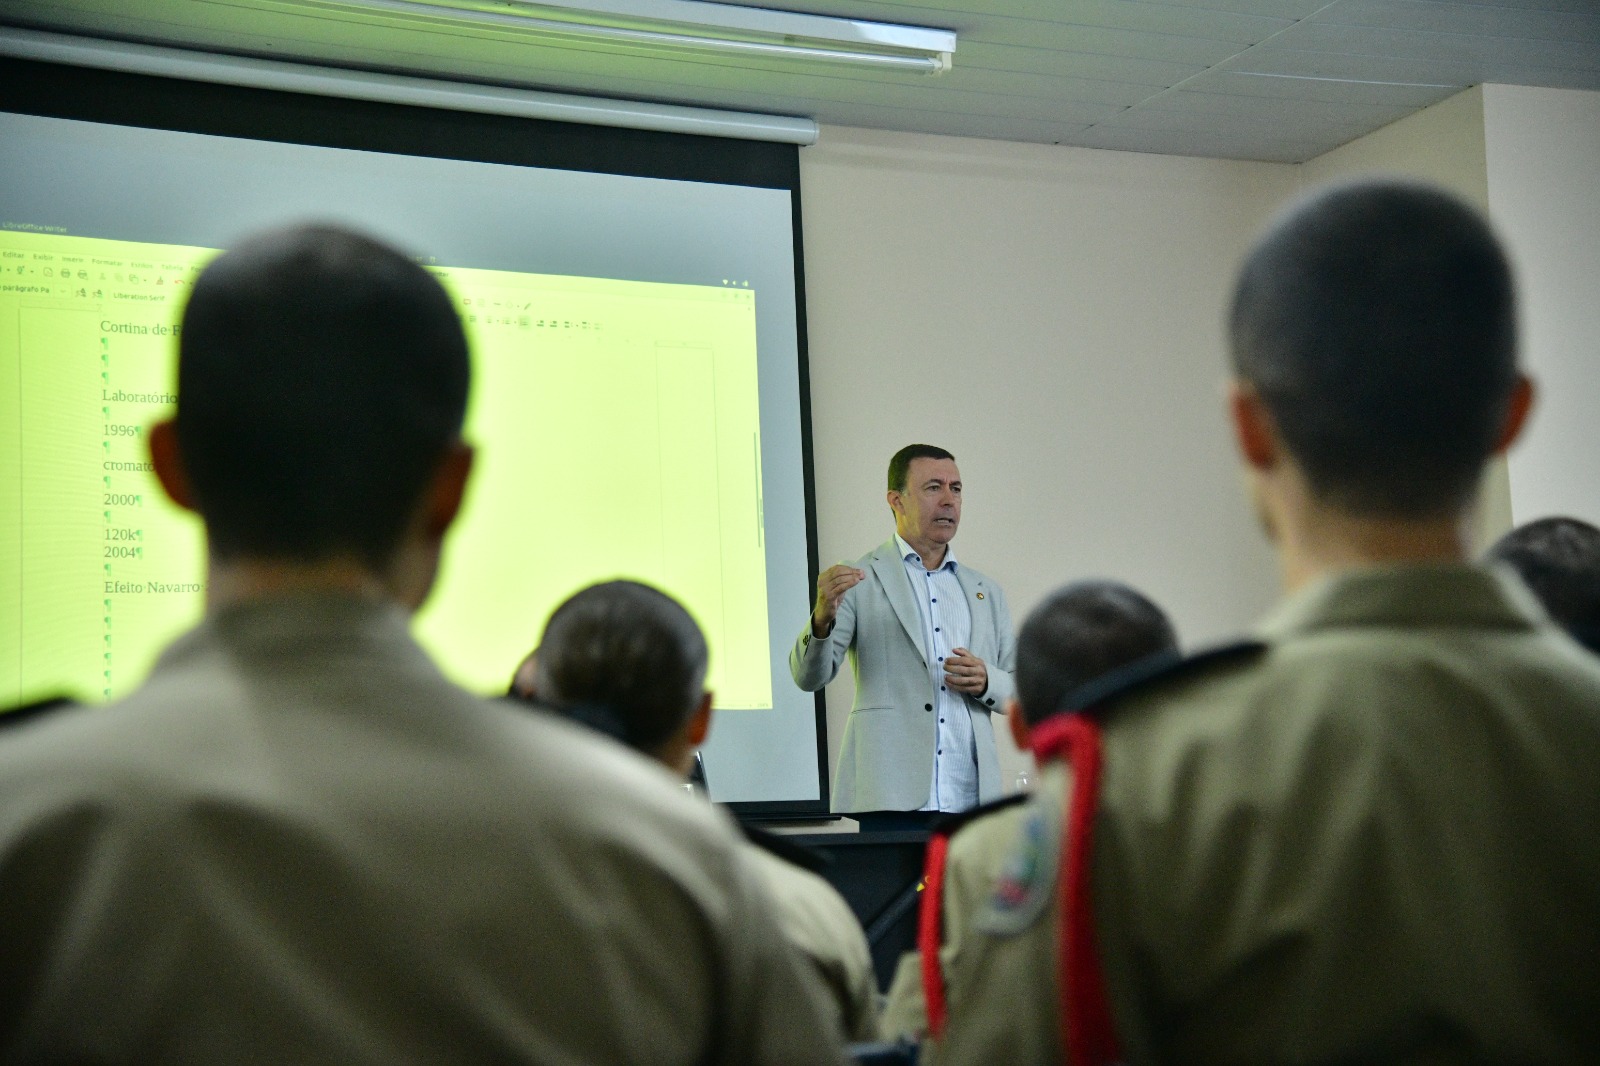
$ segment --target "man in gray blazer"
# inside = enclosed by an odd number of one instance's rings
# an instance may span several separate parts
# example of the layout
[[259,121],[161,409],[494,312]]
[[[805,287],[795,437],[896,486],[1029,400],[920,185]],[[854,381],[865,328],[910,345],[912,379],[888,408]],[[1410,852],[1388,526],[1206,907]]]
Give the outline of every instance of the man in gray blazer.
[[1014,692],[1015,640],[1004,595],[997,583],[957,561],[950,546],[960,521],[962,482],[953,455],[940,447],[914,443],[896,453],[889,463],[887,500],[895,518],[896,536],[854,564],[838,564],[819,574],[816,605],[790,656],[791,673],[800,688],[813,692],[830,682],[848,656],[855,678],[855,701],[846,726],[832,794],[832,809],[842,812],[963,810],[999,797],[1002,792],[990,714],[1001,711]]

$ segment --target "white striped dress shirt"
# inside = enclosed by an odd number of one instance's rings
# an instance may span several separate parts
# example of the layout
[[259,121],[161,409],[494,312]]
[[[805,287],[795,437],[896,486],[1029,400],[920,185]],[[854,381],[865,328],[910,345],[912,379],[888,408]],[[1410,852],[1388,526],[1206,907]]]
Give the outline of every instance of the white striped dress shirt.
[[922,622],[922,645],[934,688],[937,732],[928,803],[921,809],[927,811],[962,811],[977,805],[979,793],[975,740],[968,705],[961,693],[947,687],[943,662],[953,649],[969,645],[972,615],[956,573],[957,562],[952,549],[947,547],[943,565],[932,571],[927,570],[917,552],[897,534],[896,538]]

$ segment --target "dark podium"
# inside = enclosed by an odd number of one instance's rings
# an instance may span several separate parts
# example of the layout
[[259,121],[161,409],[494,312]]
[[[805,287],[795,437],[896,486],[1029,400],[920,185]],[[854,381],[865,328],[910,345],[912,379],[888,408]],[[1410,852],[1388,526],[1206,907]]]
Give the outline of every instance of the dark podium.
[[866,932],[879,985],[886,990],[902,954],[915,949],[920,885],[929,821],[938,815],[907,812],[881,815],[865,814],[854,816],[861,824],[860,832],[785,833],[786,839],[827,856],[828,863],[817,872],[832,884],[846,900]]

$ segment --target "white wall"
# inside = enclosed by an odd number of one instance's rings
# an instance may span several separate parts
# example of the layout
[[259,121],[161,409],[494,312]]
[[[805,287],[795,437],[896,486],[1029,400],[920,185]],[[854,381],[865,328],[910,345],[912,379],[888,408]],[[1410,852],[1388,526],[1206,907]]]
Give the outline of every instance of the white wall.
[[[1221,315],[1237,261],[1266,220],[1293,194],[1312,185],[1364,173],[1405,174],[1442,184],[1487,211],[1518,262],[1527,361],[1543,390],[1527,441],[1487,475],[1478,539],[1488,542],[1516,521],[1561,511],[1600,522],[1600,308],[1600,94],[1492,86],[1471,89],[1300,166],[1212,161],[829,127],[801,156],[820,553],[824,563],[855,558],[890,535],[882,472],[891,452],[914,439],[944,445],[957,454],[968,490],[958,555],[1005,586],[1017,621],[1049,590],[1075,577],[1108,576],[1132,582],[1169,609],[1189,647],[1242,631],[1277,594],[1271,556],[1244,501],[1219,402],[1225,371]],[[847,676],[827,694],[833,755],[852,696]],[[1026,761],[1002,743],[1006,776]]]
[[1490,85],[1483,90],[1488,196],[1491,218],[1509,244],[1519,274],[1525,359],[1540,391],[1530,430],[1510,460],[1512,512],[1518,524],[1551,514],[1570,514],[1600,524],[1600,299],[1600,93]]
[[[965,483],[965,515],[955,546],[960,558],[997,579],[1007,591],[1017,623],[1044,594],[1070,579],[1107,575],[1134,583],[1169,610],[1189,646],[1244,630],[1276,595],[1274,563],[1244,499],[1220,404],[1226,373],[1221,327],[1223,307],[1238,259],[1269,214],[1296,188],[1295,168],[828,127],[801,158],[819,542],[823,564],[856,558],[891,535],[883,475],[888,457],[905,442],[928,441],[955,452]],[[851,700],[848,674],[828,692],[833,756]],[[1005,780],[1025,761],[1003,742]]]

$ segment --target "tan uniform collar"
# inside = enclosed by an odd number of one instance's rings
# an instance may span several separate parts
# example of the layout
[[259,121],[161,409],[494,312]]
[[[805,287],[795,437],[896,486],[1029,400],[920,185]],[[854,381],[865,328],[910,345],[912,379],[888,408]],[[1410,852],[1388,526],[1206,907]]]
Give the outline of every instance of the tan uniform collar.
[[338,591],[299,591],[278,596],[260,597],[216,607],[207,612],[199,625],[167,647],[157,661],[158,668],[181,662],[217,641],[240,653],[286,655],[313,660],[348,654],[354,649],[392,648],[411,644],[410,617],[400,605],[382,597]]
[[1317,581],[1281,603],[1254,629],[1257,636],[1269,641],[1321,629],[1372,626],[1425,627],[1429,626],[1527,629],[1549,622],[1540,606],[1516,577],[1507,570],[1463,564],[1407,564],[1342,571]]

